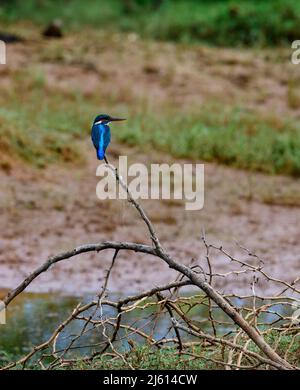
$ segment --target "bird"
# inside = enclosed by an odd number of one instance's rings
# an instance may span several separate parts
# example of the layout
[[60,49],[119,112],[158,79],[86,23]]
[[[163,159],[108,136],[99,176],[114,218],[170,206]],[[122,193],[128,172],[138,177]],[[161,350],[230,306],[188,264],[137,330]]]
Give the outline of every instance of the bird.
[[106,156],[106,150],[111,140],[111,135],[110,130],[109,123],[115,121],[120,121],[127,120],[123,118],[112,117],[106,114],[101,114],[96,116],[93,123],[91,131],[91,138],[94,146],[96,150],[96,153],[98,160],[105,160],[106,163],[108,163]]

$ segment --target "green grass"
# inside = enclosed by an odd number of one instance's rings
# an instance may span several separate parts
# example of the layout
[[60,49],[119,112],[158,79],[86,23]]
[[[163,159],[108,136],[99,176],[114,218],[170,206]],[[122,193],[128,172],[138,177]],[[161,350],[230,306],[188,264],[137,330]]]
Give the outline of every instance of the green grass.
[[[228,361],[228,351],[224,352],[222,345],[213,345],[204,347],[200,345],[185,348],[184,352],[181,355],[174,346],[166,347],[159,349],[151,348],[146,345],[137,345],[124,355],[127,362],[136,369],[157,370],[157,369],[170,370],[203,370],[224,369],[224,365],[217,362]],[[283,357],[288,349],[290,351],[286,359],[295,366],[299,366],[299,339],[293,340],[293,335],[289,334],[283,335],[279,332],[274,330],[265,337],[266,341]],[[108,370],[127,369],[130,367],[121,359],[112,359],[111,356],[100,356],[88,364],[79,360],[71,369],[89,369]],[[259,354],[260,352],[257,346],[251,341],[249,345],[249,350]],[[188,353],[192,353],[199,358],[193,359]],[[244,358],[241,363],[248,364],[248,360]],[[289,346],[293,341],[293,347]]]
[[[62,161],[67,162],[82,162],[83,155],[80,151],[80,141],[86,134],[85,130],[89,118],[93,115],[87,103],[79,93],[64,94],[49,90],[44,87],[43,80],[31,74],[21,71],[14,75],[14,80],[16,84],[11,86],[9,90],[1,95],[0,118],[0,149],[5,155],[9,154],[11,158],[19,158],[38,167],[43,167],[50,163]],[[0,161],[6,161],[3,155]]]
[[[68,370],[127,370],[131,368],[146,370],[205,370],[224,369],[224,365],[218,362],[228,361],[228,351],[224,353],[222,346],[218,345],[213,345],[209,347],[196,346],[185,348],[185,353],[179,354],[178,350],[175,346],[165,347],[161,349],[150,347],[145,344],[143,345],[137,345],[132,349],[123,355],[125,359],[117,358],[110,355],[104,355],[97,357],[92,362],[86,362],[79,359],[74,361],[71,366],[65,366],[59,369]],[[283,357],[290,344],[293,336],[288,335],[281,337],[276,351]],[[294,344],[288,355],[288,361],[296,366],[299,365],[299,342]],[[10,355],[0,350],[0,365],[4,365],[15,359],[17,356]],[[279,335],[275,331],[268,335],[266,339],[271,346],[277,345]],[[258,347],[251,342],[248,350],[259,353]],[[27,369],[39,369],[35,365],[27,364]],[[190,353],[199,357],[192,359]],[[245,360],[242,364],[249,364],[249,361]],[[16,369],[21,368],[17,366]]]
[[274,117],[264,117],[258,113],[236,108],[225,109],[219,106],[205,106],[192,114],[182,113],[170,113],[169,115],[155,116],[143,113],[130,122],[130,126],[117,134],[120,140],[133,145],[149,145],[178,157],[197,159],[214,162],[246,169],[268,173],[281,173],[296,176],[300,175],[300,125],[293,121],[287,121]]
[[[137,346],[125,355],[127,362],[136,369],[155,370],[192,370],[211,369],[218,368],[216,364],[209,362],[204,359],[199,359],[191,360],[190,355],[179,355],[178,350],[174,347],[169,347],[162,349],[157,349],[151,348],[146,345]],[[87,369],[110,370],[120,370],[131,368],[121,359],[113,359],[109,356],[103,356],[96,359],[91,363],[88,364],[83,362],[78,361],[72,369]],[[195,353],[200,352],[200,346],[193,349]]]
[[[192,347],[185,347],[184,352],[180,353],[176,347],[172,346],[159,349],[145,345],[136,345],[127,352],[123,354],[124,359],[113,357],[110,355],[103,355],[96,358],[90,362],[85,362],[78,359],[73,365],[62,368],[67,369],[84,370],[88,369],[97,370],[125,370],[130,368],[146,370],[205,370],[224,369],[224,365],[218,362],[228,361],[228,349],[226,352],[221,345],[215,345],[207,346],[195,345]],[[266,340],[282,357],[289,348],[289,352],[287,359],[292,365],[299,366],[299,342],[294,342],[292,348],[289,346],[293,339],[293,335],[288,335],[280,336],[279,332],[273,331],[266,336]],[[258,347],[251,341],[249,345],[249,350],[260,354]],[[241,364],[245,365],[250,363],[247,359],[243,358]],[[192,358],[190,354],[194,354],[197,358]]]
[[130,145],[138,145],[140,149],[149,154],[153,148],[177,157],[216,162],[235,167],[275,174],[281,173],[287,175],[300,176],[300,125],[295,121],[281,119],[275,116],[266,117],[254,111],[250,111],[240,108],[225,108],[220,105],[207,105],[188,113],[175,111],[168,104],[164,107],[149,110],[146,104],[118,101],[117,95],[91,97],[87,98],[77,91],[53,91],[46,86],[42,75],[38,69],[33,68],[29,71],[18,71],[12,77],[15,82],[9,89],[3,92],[0,98],[0,165],[5,168],[6,156],[20,158],[38,167],[62,161],[81,163],[85,156],[81,149],[81,141],[88,137],[91,121],[99,111],[108,112],[113,111],[126,115],[128,122],[118,126],[117,131],[113,131],[113,138]]
[[144,37],[155,39],[185,42],[205,42],[209,44],[221,46],[269,46],[287,44],[294,40],[299,38],[298,28],[300,21],[300,3],[295,0],[246,0],[242,1],[232,0],[209,0],[205,1],[193,0],[131,0],[127,1],[117,0],[88,0],[84,1],[78,0],[63,1],[59,0],[12,0],[1,2],[0,11],[0,18],[6,22],[13,22],[21,20],[30,20],[38,24],[44,24],[56,18],[62,19],[67,28],[78,29],[86,25],[99,28],[107,28],[124,31],[133,31]]

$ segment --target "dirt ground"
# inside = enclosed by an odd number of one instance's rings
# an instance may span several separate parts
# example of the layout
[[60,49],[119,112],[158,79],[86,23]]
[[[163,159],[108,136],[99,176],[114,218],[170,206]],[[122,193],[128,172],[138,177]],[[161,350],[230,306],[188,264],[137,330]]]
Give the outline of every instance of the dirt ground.
[[123,34],[91,30],[71,34],[60,40],[49,40],[41,39],[39,30],[32,26],[17,26],[27,40],[23,43],[11,45],[7,48],[8,64],[4,67],[0,67],[1,88],[9,88],[13,72],[20,69],[26,69],[32,72],[37,68],[41,70],[45,78],[47,89],[70,91],[70,90],[81,91],[87,98],[100,92],[104,96],[109,96],[113,93],[118,101],[129,104],[147,100],[154,107],[167,102],[182,109],[189,107],[196,108],[207,102],[221,102],[227,105],[241,105],[250,109],[259,110],[264,113],[288,115],[295,118],[300,118],[300,67],[291,64],[291,51],[286,49],[267,49],[263,50],[211,48],[197,45],[189,46],[158,42],[143,41],[133,33]]
[[[95,175],[97,163],[93,157],[95,153],[90,153],[91,157],[87,167],[72,170],[57,167],[35,172],[29,169],[7,175],[1,172],[1,206],[0,277],[2,288],[12,288],[49,256],[85,243],[92,243],[107,240],[147,242],[147,233],[135,210],[123,200],[98,200],[95,191],[99,178]],[[163,244],[177,259],[186,264],[197,261],[205,267],[205,248],[200,239],[204,228],[209,243],[223,246],[230,254],[242,259],[249,258],[237,243],[256,253],[264,262],[265,271],[273,276],[292,282],[300,271],[299,230],[300,207],[276,205],[282,198],[277,188],[284,188],[292,192],[296,185],[292,179],[278,177],[274,178],[226,168],[205,163],[205,205],[201,211],[186,211],[182,201],[141,201],[155,226]],[[108,252],[84,254],[56,265],[48,272],[39,278],[29,287],[29,291],[59,291],[70,294],[91,293],[103,283],[103,276],[110,263],[112,252]],[[119,255],[111,280],[110,291],[137,291],[172,280],[176,274],[158,259],[122,251]],[[220,290],[230,292],[250,292],[251,274],[216,281]],[[211,259],[215,272],[227,272],[233,268],[228,259],[217,251],[212,253]],[[136,149],[127,149],[132,159],[147,163],[148,156],[140,155]],[[272,293],[267,282],[260,280],[258,289],[267,293]],[[124,152],[124,145],[113,145],[113,155]],[[274,197],[270,203],[265,191],[269,191]],[[172,159],[161,156],[160,162]],[[88,141],[82,147],[91,148]]]
[[[63,38],[65,60],[62,65],[55,60],[53,44],[40,42],[10,46],[9,50],[14,59],[9,69],[0,73],[2,87],[9,88],[10,72],[19,67],[24,67],[29,56],[39,62],[45,72],[48,88],[83,88],[87,97],[98,84],[103,90],[111,88],[111,79],[119,86],[118,93],[128,96],[128,89],[135,98],[146,93],[154,100],[162,101],[173,96],[175,104],[200,104],[207,99],[220,97],[230,103],[240,101],[265,112],[272,110],[295,117],[299,116],[300,111],[288,98],[289,79],[298,81],[299,71],[291,67],[286,73],[282,58],[285,54],[242,52],[202,48],[177,48],[170,44],[160,44],[159,54],[155,56],[159,43],[147,44],[147,51],[133,34],[129,34],[126,41],[116,39],[119,66],[112,59],[116,52],[103,45],[100,62],[92,61],[99,47],[95,44],[86,50],[84,60],[76,61],[75,38]],[[17,163],[10,172],[0,172],[0,210],[1,214],[0,235],[0,288],[12,288],[51,255],[70,249],[77,245],[108,240],[147,242],[147,233],[135,210],[124,201],[98,200],[95,191],[98,180],[95,174],[98,163],[88,138],[81,146],[88,157],[83,167],[53,166],[40,171]],[[262,258],[266,272],[291,282],[300,274],[300,244],[299,237],[300,203],[299,180],[279,176],[275,177],[242,171],[205,163],[205,204],[202,210],[195,212],[185,211],[183,202],[177,201],[141,201],[153,222],[164,246],[181,262],[189,264],[193,261],[205,265],[205,248],[200,239],[204,228],[208,242],[221,245],[234,256],[244,259],[249,257],[237,244],[244,246]],[[110,263],[112,251],[80,255],[56,265],[30,285],[29,290],[42,292],[57,291],[70,294],[94,293],[103,282],[103,276]],[[176,274],[158,259],[122,251],[118,257],[109,288],[113,291],[132,292],[170,281]],[[137,149],[114,143],[109,151],[113,164],[119,154],[128,154],[130,162],[163,162],[173,162],[172,157],[153,152],[151,156],[140,153]],[[216,283],[220,291],[250,293],[252,275],[242,275],[227,279],[221,278]],[[211,259],[215,272],[228,272],[234,266],[220,252],[214,252]],[[257,289],[267,294],[276,292],[266,281],[260,280]],[[137,78],[137,82],[130,84],[123,81]]]

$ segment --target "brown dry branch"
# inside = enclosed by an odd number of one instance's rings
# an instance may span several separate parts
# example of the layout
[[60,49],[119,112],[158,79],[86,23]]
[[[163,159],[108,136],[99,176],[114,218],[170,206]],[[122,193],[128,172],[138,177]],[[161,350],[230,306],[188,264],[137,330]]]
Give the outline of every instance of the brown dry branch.
[[[170,344],[177,347],[179,359],[202,360],[227,369],[251,369],[255,368],[298,369],[292,354],[299,343],[299,327],[292,315],[279,310],[278,307],[288,308],[291,313],[293,304],[300,302],[298,283],[300,279],[296,278],[292,283],[273,278],[264,271],[262,261],[244,247],[249,257],[257,259],[257,266],[233,257],[222,248],[207,243],[204,233],[202,239],[205,250],[206,266],[199,263],[188,266],[182,264],[173,258],[162,245],[149,218],[139,203],[133,198],[118,172],[112,165],[108,164],[117,181],[126,192],[128,201],[137,211],[148,229],[152,245],[127,242],[106,241],[100,243],[84,245],[51,257],[34,271],[3,299],[6,307],[37,278],[57,263],[84,253],[92,251],[100,252],[109,249],[114,249],[114,255],[102,287],[96,299],[84,304],[78,304],[65,320],[57,326],[50,337],[17,361],[13,361],[2,368],[24,367],[29,364],[38,365],[44,369],[51,369],[84,363],[88,364],[103,359],[108,359],[110,363],[120,361],[128,368],[136,368],[130,357],[133,352],[141,359],[139,349],[134,339],[140,338],[151,349],[169,348]],[[134,295],[117,300],[110,297],[107,288],[119,252],[125,250],[158,257],[179,274],[174,282]],[[252,293],[244,296],[220,294],[214,286],[214,281],[219,278],[225,278],[242,273],[254,275],[252,282]],[[258,276],[280,286],[282,293],[269,297],[257,296],[255,286]],[[211,250],[219,251],[230,263],[240,267],[223,274],[214,272],[211,255]],[[82,323],[81,332],[72,336],[64,348],[59,348],[59,340],[64,338],[64,330],[75,322]],[[159,338],[155,334],[161,317],[168,318],[170,325],[164,336]],[[187,286],[193,286],[202,292],[191,296],[181,295],[181,289]],[[88,345],[80,343],[85,336],[96,332],[98,341]],[[284,354],[280,350],[280,344],[289,336]],[[207,312],[203,318],[194,318],[194,312]],[[74,357],[75,351],[84,349],[90,352]],[[236,307],[234,302],[238,299],[244,302],[243,307]],[[220,319],[216,312],[221,310],[228,317]],[[128,316],[133,314],[135,320],[128,325]],[[141,313],[148,313],[148,318],[144,318],[141,325]],[[267,321],[265,316],[272,316],[273,321]],[[194,340],[186,340],[186,333]],[[129,350],[124,349],[124,345],[129,346]]]

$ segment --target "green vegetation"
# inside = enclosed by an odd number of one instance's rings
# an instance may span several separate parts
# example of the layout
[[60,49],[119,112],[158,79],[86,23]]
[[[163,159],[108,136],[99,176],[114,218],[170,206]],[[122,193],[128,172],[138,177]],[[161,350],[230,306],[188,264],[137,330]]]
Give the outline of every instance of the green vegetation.
[[[92,117],[92,111],[79,94],[73,93],[69,94],[57,93],[44,88],[42,75],[20,71],[14,75],[15,84],[12,84],[8,90],[2,93],[0,100],[0,150],[12,157],[18,157],[38,167],[43,167],[48,163],[63,161],[83,161],[78,142],[83,136],[82,129],[86,127],[86,121],[88,117]],[[5,169],[6,160],[3,155],[0,163]]]
[[[164,370],[203,370],[224,369],[223,362],[228,361],[228,351],[224,352],[224,348],[220,345],[212,345],[208,346],[195,345],[191,347],[186,347],[183,353],[180,353],[177,348],[173,346],[161,348],[154,348],[144,344],[137,344],[122,355],[125,359],[108,354],[97,357],[91,362],[84,361],[79,358],[70,365],[62,369],[85,370],[89,369],[96,370],[125,370],[132,367],[136,369],[153,370],[161,369]],[[277,351],[283,356],[285,352],[289,349],[288,360],[291,364],[298,365],[300,361],[299,358],[299,342],[294,342],[292,348],[290,347],[293,335],[280,336],[279,333],[275,331],[268,335],[266,339],[273,347],[277,346]],[[7,364],[17,357],[0,350],[0,366]],[[260,353],[256,345],[251,341],[249,348],[250,351]],[[37,369],[35,365],[28,364],[26,368],[33,369]],[[243,359],[241,363],[243,366]],[[16,369],[21,368],[17,366]]]
[[[126,364],[122,359],[113,359],[108,355],[97,358],[92,363],[87,363],[78,361],[71,369],[86,369],[113,370],[128,369],[130,365],[136,369],[155,370],[186,370],[221,369],[222,366],[203,358],[194,359],[188,354],[179,354],[177,347],[166,347],[162,349],[158,349],[151,348],[146,345],[142,345],[130,350],[125,356],[126,360],[129,364]],[[222,359],[221,350],[217,347],[213,347],[204,354],[209,358],[212,353]],[[190,349],[189,353],[193,353],[196,355],[202,353],[201,347],[198,346]]]
[[[69,366],[66,366],[62,369],[85,370],[89,369],[96,370],[125,370],[130,368],[129,364],[136,369],[155,370],[159,369],[168,370],[190,370],[213,369],[222,369],[222,365],[211,362],[203,358],[201,359],[192,359],[190,355],[186,354],[179,354],[177,347],[168,347],[161,349],[156,348],[156,349],[151,348],[146,345],[140,345],[129,351],[124,356],[128,364],[125,363],[121,358],[117,359],[108,354],[98,357],[91,362],[86,362],[79,359]],[[0,350],[0,366],[8,363],[16,358],[16,356],[10,355]],[[222,359],[221,350],[217,347],[206,352],[207,357],[213,354],[219,356],[220,360]],[[37,369],[37,366],[28,364],[27,369]],[[201,348],[197,346],[194,350],[195,354],[200,353]],[[22,368],[17,366],[16,369],[20,369]]]
[[[137,344],[127,352],[122,355],[125,359],[107,354],[97,357],[92,362],[86,362],[79,359],[64,369],[84,370],[88,369],[97,370],[125,370],[131,368],[147,370],[155,370],[159,369],[166,370],[205,370],[224,369],[224,362],[228,360],[228,350],[224,351],[223,345],[212,345],[208,346],[198,345],[194,345],[186,348],[181,354],[175,346],[164,347],[160,349],[151,347],[145,344]],[[293,339],[293,334],[282,336],[279,332],[273,331],[265,337],[269,344],[282,356],[289,350],[287,357],[289,362],[295,365],[299,365],[299,342],[294,342],[292,348],[290,347]],[[251,341],[248,349],[253,352],[259,353],[258,347]],[[245,357],[241,360],[241,365],[249,363]]]
[[226,46],[260,46],[286,44],[299,37],[298,27],[300,23],[300,3],[295,0],[246,0],[242,1],[232,0],[210,0],[206,1],[192,0],[130,0],[126,1],[118,0],[86,0],[83,5],[82,0],[69,0],[68,2],[60,0],[12,0],[1,2],[0,11],[0,16],[3,21],[10,22],[21,20],[30,20],[39,24],[44,24],[56,18],[62,19],[68,28],[78,29],[85,25],[100,28],[107,28],[124,31],[133,31],[144,37],[155,39],[185,42],[205,42],[213,45]]
[[135,118],[133,123],[118,135],[122,141],[133,144],[145,145],[152,145],[159,149],[170,153],[177,157],[186,157],[194,159],[202,159],[206,161],[213,161],[241,168],[271,173],[282,173],[292,175],[300,175],[300,126],[295,122],[285,121],[275,117],[264,117],[257,113],[241,109],[225,109],[218,106],[207,106],[202,108],[197,112],[191,115],[174,113],[162,118],[144,115]]
[[43,76],[37,69],[29,71],[18,71],[14,76],[16,83],[8,90],[3,92],[0,98],[0,149],[2,153],[0,164],[5,168],[6,161],[5,154],[19,157],[38,167],[43,167],[47,164],[61,161],[72,162],[81,162],[85,155],[81,150],[81,140],[86,138],[90,130],[90,123],[101,107],[104,112],[112,110],[124,113],[130,119],[113,133],[114,138],[130,145],[139,145],[140,150],[149,151],[152,147],[179,157],[218,162],[235,167],[270,173],[279,173],[300,176],[300,125],[294,121],[282,120],[275,116],[265,117],[258,113],[237,108],[225,109],[219,105],[203,106],[198,110],[191,113],[174,111],[168,106],[155,110],[155,115],[142,104],[136,103],[134,110],[118,101],[117,97],[99,96],[87,99],[78,91],[54,91],[45,86]]
[[[110,33],[90,29],[83,33],[68,34],[69,43],[64,40],[43,41],[43,45],[25,44],[26,48],[32,47],[33,55],[26,67],[8,68],[0,75],[7,79],[7,84],[3,83],[0,100],[0,168],[9,170],[12,158],[20,158],[38,167],[62,161],[83,163],[85,155],[81,141],[87,138],[93,117],[100,112],[116,112],[130,118],[113,133],[114,138],[130,145],[138,145],[140,150],[148,152],[154,148],[177,157],[216,162],[240,168],[274,174],[280,173],[300,177],[300,126],[296,120],[270,113],[265,115],[255,110],[248,110],[236,104],[230,107],[223,104],[225,93],[215,104],[207,103],[198,107],[181,108],[175,107],[169,95],[163,104],[148,99],[146,88],[139,97],[131,92],[133,80],[103,91],[85,93],[78,82],[76,88],[72,86],[72,78],[61,88],[60,81],[69,65],[81,66],[81,84],[85,84],[84,71],[92,70],[104,79],[111,78],[114,83],[114,77],[109,71],[109,63],[97,69],[98,54],[103,49],[121,53],[128,48],[115,42],[115,38],[122,41],[122,33],[112,37]],[[100,4],[89,0],[89,7],[76,0],[68,1],[73,7],[54,1],[39,1],[31,15],[35,1],[19,2],[2,2],[0,13],[5,21],[25,20],[29,18],[41,24],[54,18],[59,8],[68,26],[74,28],[87,24],[95,25],[97,18],[96,8]],[[153,13],[141,12],[148,7],[154,7],[154,3],[129,1],[133,8],[126,11],[119,1],[102,1],[100,20],[110,18],[113,27],[117,20],[122,24],[125,19],[137,23],[142,16],[150,19],[146,26],[151,27],[150,18],[168,20],[160,14],[173,10],[168,1],[156,4],[156,9]],[[232,4],[227,1],[208,1],[201,17],[209,21],[208,13],[212,15]],[[287,87],[288,106],[298,109],[299,98],[296,81],[292,78]],[[149,57],[148,43],[137,41],[142,49],[137,61]],[[51,83],[51,69],[44,71],[44,63],[57,65],[54,76],[55,81]],[[278,1],[281,5],[273,16],[277,18],[283,6],[292,7],[292,1],[283,2]],[[270,1],[260,1],[256,8],[270,9]],[[249,0],[241,4],[242,9],[251,9]],[[183,24],[185,19],[183,10],[174,14],[179,14]],[[178,1],[174,7],[184,7],[185,2]],[[199,7],[204,9],[203,3],[195,1],[195,8]],[[25,27],[18,25],[15,31],[21,31]],[[224,29],[222,36],[230,37]],[[139,77],[146,77],[141,69]],[[181,45],[180,49],[184,55],[185,48]],[[12,7],[12,3],[19,6]],[[185,18],[190,21],[194,18]]]
[[[136,346],[125,355],[127,362],[136,369],[146,369],[153,370],[157,369],[176,370],[201,370],[224,369],[223,361],[228,361],[228,352],[224,352],[224,348],[220,345],[212,345],[208,347],[204,347],[200,345],[195,346],[185,349],[185,353],[180,354],[177,348],[173,347],[166,347],[162,349],[154,349],[144,345],[142,346]],[[299,342],[294,343],[292,348],[289,348],[294,335],[280,336],[279,332],[274,331],[268,335],[266,339],[271,346],[277,346],[277,351],[283,356],[285,352],[289,349],[288,360],[291,364],[299,365]],[[102,356],[87,364],[79,361],[71,369],[99,369],[103,370],[124,369],[128,369],[128,367],[122,359],[113,359],[109,356]],[[257,346],[251,340],[249,350],[259,353]],[[196,358],[191,357],[193,354]]]

